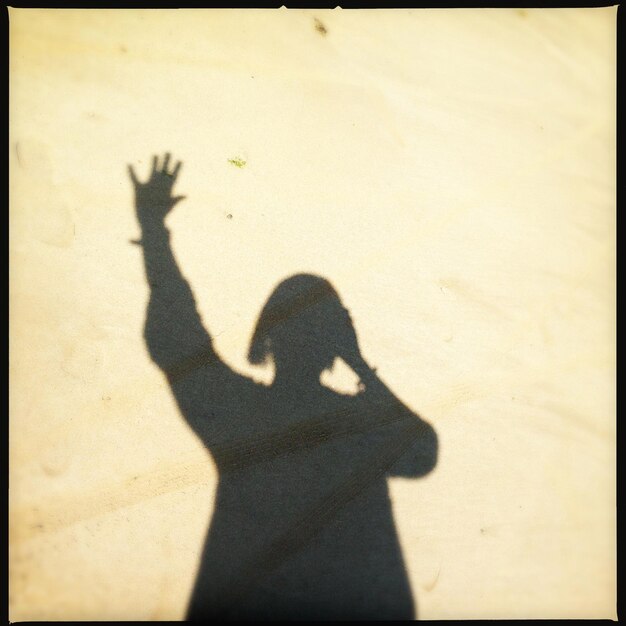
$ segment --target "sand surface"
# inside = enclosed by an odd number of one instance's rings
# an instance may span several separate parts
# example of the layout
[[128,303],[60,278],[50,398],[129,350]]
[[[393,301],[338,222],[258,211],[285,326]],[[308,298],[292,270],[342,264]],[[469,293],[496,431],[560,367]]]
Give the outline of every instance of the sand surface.
[[[221,355],[232,368],[267,383],[273,372],[248,364],[246,352],[259,311],[277,282],[300,271],[328,277],[351,312],[363,354],[397,396],[434,426],[440,445],[437,467],[423,479],[390,479],[393,513],[420,618],[615,618],[615,30],[616,8],[567,10],[263,11],[128,11],[10,9],[10,620],[182,619],[213,507],[217,469],[180,416],[164,378],[147,354],[142,335],[148,292],[141,255],[127,163],[145,177],[153,154],[168,151],[184,162],[175,191],[187,196],[168,220],[176,256]],[[340,390],[355,386],[354,374],[340,362],[325,381]]]

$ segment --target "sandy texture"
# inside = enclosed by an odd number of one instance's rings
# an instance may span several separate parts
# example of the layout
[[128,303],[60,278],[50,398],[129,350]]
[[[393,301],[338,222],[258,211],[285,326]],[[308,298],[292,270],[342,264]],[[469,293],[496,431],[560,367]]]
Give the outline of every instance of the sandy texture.
[[[123,619],[178,619],[183,616],[213,504],[216,468],[181,418],[161,373],[150,361],[142,335],[148,291],[141,260],[127,163],[147,175],[151,154],[170,151],[184,163],[175,191],[188,197],[168,220],[175,253],[221,356],[235,369],[266,382],[272,373],[249,365],[245,355],[257,315],[276,283],[291,274],[310,271],[328,278],[350,309],[364,354],[397,396],[434,426],[441,444],[438,465],[427,477],[390,480],[395,520],[420,619],[615,617],[615,8],[566,10],[308,11],[140,11],[10,10],[10,351],[10,620]],[[353,376],[338,365],[332,385],[354,385]]]

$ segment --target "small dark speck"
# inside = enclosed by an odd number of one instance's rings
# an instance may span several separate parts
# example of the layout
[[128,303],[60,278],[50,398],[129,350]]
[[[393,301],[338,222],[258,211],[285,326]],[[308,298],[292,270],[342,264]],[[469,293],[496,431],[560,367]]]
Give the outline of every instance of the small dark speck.
[[480,528],[480,533],[483,534],[485,533],[485,529],[484,528]]
[[525,18],[527,17],[527,13],[526,10],[523,9],[519,9],[518,8],[517,13],[521,18]]
[[314,18],[315,25],[315,29],[322,35],[326,35],[328,31],[324,25],[318,18]]
[[230,213],[226,215],[227,219],[232,219],[233,215],[232,217],[232,213],[231,215]]
[[125,53],[127,52],[127,48],[123,45],[122,44],[119,48],[120,52]]

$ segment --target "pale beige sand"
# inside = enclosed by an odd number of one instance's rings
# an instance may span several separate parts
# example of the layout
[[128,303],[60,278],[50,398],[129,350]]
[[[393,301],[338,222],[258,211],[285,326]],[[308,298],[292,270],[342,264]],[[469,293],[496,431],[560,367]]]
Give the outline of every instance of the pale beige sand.
[[[436,470],[421,480],[394,479],[390,486],[404,556],[421,618],[615,617],[615,8],[566,10],[308,11],[90,11],[10,9],[10,150],[10,525],[11,619],[182,619],[211,510],[216,473],[204,450],[181,419],[161,374],[149,359],[142,337],[147,292],[137,235],[127,163],[146,173],[151,154],[168,150],[185,162],[176,191],[188,196],[169,220],[175,251],[221,354],[236,369],[267,381],[271,373],[250,367],[244,357],[257,314],[276,282],[298,271],[329,277],[352,313],[364,354],[400,398],[435,426],[441,452]],[[350,373],[337,371],[333,385],[353,385]]]

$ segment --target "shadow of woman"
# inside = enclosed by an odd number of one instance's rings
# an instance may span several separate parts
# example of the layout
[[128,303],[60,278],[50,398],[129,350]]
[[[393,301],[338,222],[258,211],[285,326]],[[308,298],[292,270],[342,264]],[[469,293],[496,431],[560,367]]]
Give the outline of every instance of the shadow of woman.
[[[181,163],[170,171],[168,154],[160,167],[155,156],[149,181],[141,183],[130,166],[135,192],[136,212],[141,228],[145,266],[150,292],[144,335],[151,358],[164,372],[182,415],[213,457],[220,474],[214,509],[186,619],[415,619],[416,611],[394,524],[387,484],[388,476],[420,477],[433,470],[437,460],[437,438],[434,429],[398,400],[363,359],[350,316],[332,285],[323,278],[306,273],[290,277],[276,287],[259,317],[248,355],[252,363],[274,362],[275,378],[270,386],[259,384],[229,368],[219,357],[197,311],[193,294],[177,265],[163,219],[182,198],[171,194]],[[357,395],[339,394],[320,383],[321,372],[332,367],[336,357],[345,361],[361,379]]]

